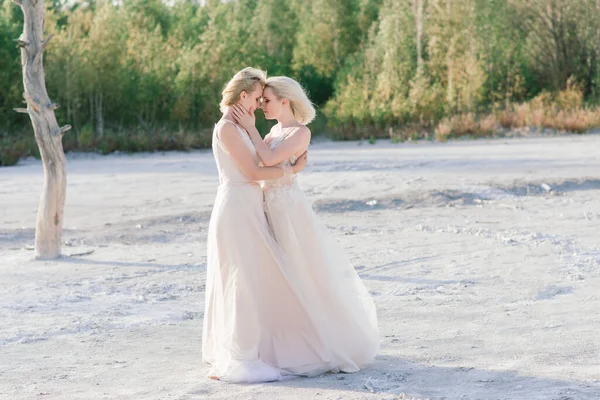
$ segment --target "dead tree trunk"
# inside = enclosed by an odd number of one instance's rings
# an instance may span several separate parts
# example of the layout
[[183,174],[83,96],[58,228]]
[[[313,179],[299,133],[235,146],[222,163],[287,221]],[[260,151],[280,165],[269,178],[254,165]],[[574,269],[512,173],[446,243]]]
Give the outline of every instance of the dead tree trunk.
[[52,259],[60,256],[63,217],[66,192],[66,163],[62,143],[62,135],[71,128],[69,125],[59,128],[54,112],[58,105],[51,102],[47,93],[43,63],[43,53],[51,37],[43,39],[43,34],[45,15],[44,0],[12,0],[22,9],[24,16],[24,28],[23,33],[17,41],[21,51],[24,91],[27,108],[19,108],[15,111],[29,114],[33,127],[36,141],[39,147],[44,171],[44,183],[38,210],[35,240],[35,251],[37,259]]

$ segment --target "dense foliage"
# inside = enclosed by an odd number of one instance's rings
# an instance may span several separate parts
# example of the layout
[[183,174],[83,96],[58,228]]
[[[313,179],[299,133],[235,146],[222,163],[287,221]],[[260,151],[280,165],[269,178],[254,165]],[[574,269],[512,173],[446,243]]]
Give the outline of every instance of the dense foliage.
[[[481,116],[501,112],[496,122],[512,127],[515,117],[506,115],[534,99],[529,112],[544,108],[554,115],[560,111],[586,108],[600,99],[598,62],[600,55],[600,2],[596,0],[281,0],[194,1],[126,0],[120,3],[96,0],[64,3],[47,1],[46,32],[54,35],[44,59],[49,95],[62,106],[56,111],[59,121],[75,128],[65,136],[65,149],[138,150],[201,147],[210,144],[209,131],[219,116],[218,104],[222,87],[236,71],[248,65],[265,69],[269,75],[290,75],[305,85],[320,114],[312,130],[324,130],[341,138],[393,133],[409,126],[431,130],[450,129],[451,121],[468,116],[477,122]],[[17,156],[33,147],[28,117],[11,110],[22,105],[20,54],[14,42],[22,30],[22,12],[10,0],[0,0],[0,134],[2,163],[8,163],[7,147]],[[589,121],[584,128],[595,125],[594,112]],[[522,124],[536,124],[531,119]]]

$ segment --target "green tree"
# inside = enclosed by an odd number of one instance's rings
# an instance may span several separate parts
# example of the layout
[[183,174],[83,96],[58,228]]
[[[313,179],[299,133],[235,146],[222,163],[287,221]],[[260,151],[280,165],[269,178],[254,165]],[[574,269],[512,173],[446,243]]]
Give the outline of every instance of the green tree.
[[302,1],[296,0],[293,4],[298,16],[299,21],[293,57],[293,66],[297,76],[307,87],[313,100],[318,104],[323,104],[332,95],[333,85],[336,74],[344,65],[348,56],[352,55],[358,48],[360,41],[360,35],[357,17],[358,4],[357,0],[339,1],[334,0],[314,1]]
[[378,24],[372,25],[370,34],[360,50],[349,60],[345,71],[338,76],[335,98],[329,102],[326,109],[334,121],[342,122],[347,119],[360,124],[387,124],[397,121],[405,121],[410,119],[410,103],[408,99],[411,80],[416,73],[417,65],[414,15],[409,0],[385,0],[381,9]]
[[22,92],[20,54],[19,50],[15,45],[15,40],[19,37],[23,27],[22,22],[23,18],[17,14],[21,12],[15,4],[8,0],[0,0],[0,131],[12,129],[19,121],[26,122],[26,116],[16,114],[13,110],[14,107],[20,107],[23,101]]

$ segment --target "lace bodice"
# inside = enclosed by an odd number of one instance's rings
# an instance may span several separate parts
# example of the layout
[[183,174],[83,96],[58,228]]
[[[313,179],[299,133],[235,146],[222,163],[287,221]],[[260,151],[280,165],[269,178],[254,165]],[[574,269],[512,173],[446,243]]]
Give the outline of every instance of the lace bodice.
[[[287,136],[287,134],[277,136],[272,139],[269,143],[269,147],[273,150],[283,142]],[[279,164],[290,165],[294,164],[296,160],[296,156],[292,156],[291,158]]]
[[[264,180],[262,184],[263,190],[271,190],[279,188],[286,186],[296,185],[297,182],[296,178],[296,174],[292,174],[277,179],[265,181]],[[277,136],[270,140],[269,147],[273,150],[283,142],[287,136],[287,134]],[[292,165],[296,162],[296,157],[292,156],[291,158],[280,163],[277,165]]]
[[[303,198],[303,193],[297,183],[296,173],[273,180],[263,181],[261,185],[264,192],[264,199],[266,205],[274,200],[293,201]],[[287,136],[287,133],[273,137],[269,142],[269,148],[274,149],[282,143]],[[279,165],[291,165],[295,163],[297,157],[293,156],[291,158],[280,163]]]

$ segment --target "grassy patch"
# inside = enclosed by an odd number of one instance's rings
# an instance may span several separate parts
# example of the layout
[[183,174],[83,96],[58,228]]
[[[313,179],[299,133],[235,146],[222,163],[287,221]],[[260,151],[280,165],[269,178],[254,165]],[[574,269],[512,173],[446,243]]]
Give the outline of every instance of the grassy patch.
[[[91,129],[85,126],[78,132],[67,132],[63,138],[63,147],[65,152],[76,151],[97,152],[103,154],[107,154],[117,151],[130,153],[141,152],[179,150],[183,151],[211,147],[212,130],[181,130],[176,132],[158,131],[150,133],[141,131],[135,132],[107,132],[101,137],[95,135]],[[39,158],[39,150],[33,134],[23,134],[15,137],[5,137],[0,140],[0,165],[7,166],[16,164],[21,157],[32,156]]]

